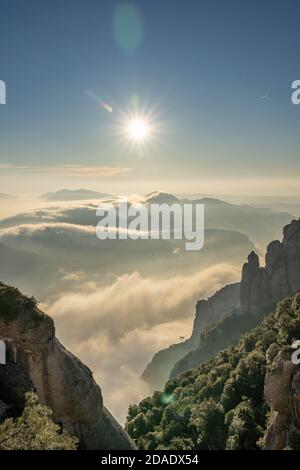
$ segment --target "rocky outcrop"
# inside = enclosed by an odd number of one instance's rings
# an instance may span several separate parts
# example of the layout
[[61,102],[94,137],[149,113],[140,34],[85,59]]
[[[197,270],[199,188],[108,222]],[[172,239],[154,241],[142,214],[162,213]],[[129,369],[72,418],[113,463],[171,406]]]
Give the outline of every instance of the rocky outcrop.
[[268,371],[265,378],[265,398],[271,410],[271,415],[269,419],[266,433],[264,437],[264,448],[268,450],[299,449],[300,437],[300,371],[299,366],[294,365],[291,360],[291,356],[293,351],[289,346],[280,351],[271,370]]
[[[178,362],[175,365],[169,377],[174,378],[185,371],[198,366],[212,357],[221,349],[237,342],[241,334],[261,320],[261,316],[272,311],[278,302],[300,290],[300,220],[294,220],[283,229],[283,241],[272,241],[268,246],[265,258],[265,267],[261,267],[258,255],[253,251],[249,254],[247,263],[243,265],[241,283],[227,286],[212,297],[208,302],[200,301],[195,321],[196,327],[193,332],[200,332],[200,337],[195,337],[196,346]],[[202,337],[203,332],[212,327],[214,323],[218,326],[212,330],[208,336]],[[223,317],[225,312],[234,314],[233,319]],[[226,289],[231,289],[231,295],[226,295]],[[201,315],[201,309],[205,311],[205,315]],[[228,309],[225,305],[229,299]]]
[[[173,378],[192,367],[198,367],[204,360],[208,360],[211,353],[218,353],[213,343],[214,336],[218,336],[219,344],[227,348],[225,339],[219,338],[218,334],[211,333],[211,348],[201,343],[201,335],[216,324],[228,336],[228,340],[232,341],[232,336],[237,342],[240,334],[246,331],[248,326],[254,327],[255,321],[259,321],[260,315],[266,314],[273,310],[278,302],[300,290],[300,220],[295,220],[283,228],[283,241],[273,241],[268,245],[265,260],[265,267],[261,267],[258,255],[253,251],[248,255],[248,260],[244,265],[242,271],[241,282],[226,286],[207,300],[198,300],[196,307],[196,314],[191,338],[182,344],[174,345],[156,354],[143,375],[144,380],[158,386],[162,387],[169,377]],[[227,319],[230,314],[237,315],[247,315],[242,326],[239,318],[235,317],[237,326],[236,331],[232,327],[234,320]],[[231,329],[231,337],[226,329],[229,324]],[[226,324],[220,324],[223,320]],[[254,319],[249,318],[250,314]]]
[[38,309],[34,300],[25,297],[16,289],[0,284],[0,338],[6,342],[8,351],[8,366],[1,366],[0,385],[4,375],[4,388],[9,386],[10,381],[18,381],[20,370],[27,379],[26,388],[30,382],[35,389],[41,403],[52,408],[54,421],[60,423],[70,434],[78,437],[82,448],[89,449],[129,449],[134,448],[133,442],[121,427],[104,407],[100,387],[95,383],[91,371],[78,359],[63,347],[55,336],[55,329],[53,320]]
[[199,343],[201,334],[212,324],[220,322],[225,316],[232,312],[235,307],[239,306],[240,283],[235,283],[226,286],[218,291],[212,296],[205,300],[199,300],[196,305],[196,313],[193,328],[191,339],[194,347],[197,347]]
[[273,305],[270,299],[269,290],[267,280],[266,272],[264,268],[260,267],[259,259],[256,253],[253,250],[248,257],[248,262],[243,265],[242,276],[240,287],[240,303],[245,313],[249,312],[254,313],[261,309],[261,310],[265,310]]
[[190,352],[198,346],[201,335],[207,327],[214,323],[218,322],[231,313],[233,309],[239,305],[239,283],[228,285],[218,291],[208,299],[198,301],[196,305],[196,313],[191,338],[181,343],[175,344],[166,349],[162,350],[155,354],[152,360],[148,365],[142,375],[142,379],[152,386],[152,388],[158,390],[162,389],[169,378],[172,370],[177,363]]
[[248,258],[248,262],[243,265],[240,293],[240,302],[244,313],[251,312],[265,311],[273,308],[277,302],[290,295],[300,290],[300,220],[295,220],[283,228],[283,241],[274,241],[268,245],[265,260],[265,267],[260,267],[259,258],[254,252],[251,252]]

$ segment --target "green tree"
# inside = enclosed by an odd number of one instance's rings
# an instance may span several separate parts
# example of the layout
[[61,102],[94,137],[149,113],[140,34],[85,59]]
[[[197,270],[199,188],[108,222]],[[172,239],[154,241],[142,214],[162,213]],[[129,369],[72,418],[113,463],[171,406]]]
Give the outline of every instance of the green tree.
[[[130,410],[127,422],[128,433],[136,440],[138,448],[149,449],[204,449],[257,449],[264,446],[264,436],[270,423],[267,417],[268,407],[264,395],[264,385],[267,368],[271,368],[279,351],[286,346],[290,347],[293,340],[300,338],[300,293],[280,303],[275,312],[266,316],[258,327],[258,316],[251,319],[251,315],[242,315],[238,318],[227,320],[210,331],[206,338],[218,340],[221,329],[225,335],[238,331],[235,322],[245,331],[252,324],[256,327],[241,337],[239,344],[222,351],[207,362],[203,362],[198,368],[190,369],[166,383],[165,389],[144,400],[135,408]],[[289,444],[291,449],[299,449],[299,437],[296,432],[290,438]],[[212,341],[211,345],[213,348],[216,342]]]
[[0,450],[75,450],[77,446],[78,440],[61,430],[60,426],[56,424],[52,421],[52,411],[47,407],[40,404],[36,395],[32,392],[26,393],[26,400],[25,407],[21,416],[15,419],[9,418],[4,421],[0,426]]
[[215,403],[214,399],[209,399],[201,404],[197,409],[195,409],[191,418],[191,425],[195,427],[198,433],[197,448],[201,450],[206,450],[223,449],[225,444],[224,425],[224,416],[223,411],[219,405]]
[[226,416],[225,422],[229,425],[228,434],[226,445],[226,449],[231,450],[253,450],[257,449],[257,442],[260,437],[263,429],[259,426],[258,421],[253,404],[250,399],[242,402],[234,409],[229,412]]

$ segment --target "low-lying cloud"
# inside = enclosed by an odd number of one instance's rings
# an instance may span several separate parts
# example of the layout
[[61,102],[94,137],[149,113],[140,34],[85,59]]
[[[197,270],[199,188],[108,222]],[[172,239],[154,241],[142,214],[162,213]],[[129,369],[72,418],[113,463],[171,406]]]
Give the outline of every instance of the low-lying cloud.
[[[239,267],[253,247],[247,236],[241,233],[217,229],[207,230],[205,248],[199,253],[185,253],[179,241],[160,240],[118,241],[99,241],[96,236],[96,202],[91,201],[83,203],[66,203],[45,207],[4,219],[0,223],[0,248],[9,253],[9,273],[4,262],[0,268],[1,278],[15,284],[27,293],[35,295],[42,303],[43,310],[54,317],[58,336],[69,349],[91,367],[104,395],[104,402],[116,418],[123,423],[130,403],[136,402],[152,391],[139,379],[148,362],[157,351],[179,341],[181,336],[190,337],[197,299],[207,297],[226,284],[237,281],[240,276]],[[110,202],[116,205],[117,199],[112,197]]]
[[137,401],[148,393],[147,386],[138,379],[154,353],[172,343],[179,341],[179,336],[190,336],[194,312],[195,301],[199,298],[205,298],[227,283],[235,282],[239,277],[239,270],[232,265],[220,264],[189,276],[175,276],[169,279],[144,278],[137,272],[120,276],[109,286],[101,286],[94,283],[83,284],[81,291],[69,292],[43,304],[43,309],[52,315],[55,320],[58,335],[69,348],[91,367],[103,390],[105,403],[116,417],[123,423],[129,403]]

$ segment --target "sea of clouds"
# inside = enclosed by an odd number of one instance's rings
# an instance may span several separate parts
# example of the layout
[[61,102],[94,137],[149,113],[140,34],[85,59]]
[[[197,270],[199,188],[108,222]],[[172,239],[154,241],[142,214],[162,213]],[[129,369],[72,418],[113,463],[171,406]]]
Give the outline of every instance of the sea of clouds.
[[47,204],[43,207],[22,212],[0,220],[0,278],[5,282],[15,285],[25,293],[36,296],[45,312],[53,316],[56,326],[57,335],[64,345],[85,362],[91,369],[102,390],[105,404],[116,418],[123,424],[130,403],[137,402],[151,392],[146,384],[140,380],[141,373],[157,351],[179,341],[182,336],[187,338],[191,334],[196,300],[207,297],[226,284],[239,280],[241,264],[253,247],[246,234],[236,230],[229,231],[219,227],[207,230],[204,249],[199,252],[187,252],[182,249],[182,241],[152,240],[113,240],[99,241],[96,236],[96,202],[84,202]]

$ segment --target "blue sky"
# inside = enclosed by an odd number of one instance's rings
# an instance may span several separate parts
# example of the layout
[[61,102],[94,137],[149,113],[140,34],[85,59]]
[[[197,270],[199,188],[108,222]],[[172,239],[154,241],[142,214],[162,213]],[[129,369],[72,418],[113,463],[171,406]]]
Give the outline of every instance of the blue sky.
[[[7,84],[7,104],[0,107],[0,164],[12,167],[0,170],[1,187],[15,183],[20,188],[21,172],[26,180],[24,191],[38,180],[52,188],[58,188],[64,183],[75,188],[81,183],[96,188],[112,185],[136,188],[155,189],[191,188],[195,191],[204,189],[216,192],[236,183],[238,193],[240,178],[249,178],[246,191],[255,193],[263,191],[267,184],[269,192],[295,193],[299,184],[299,130],[300,108],[291,104],[291,82],[300,78],[297,50],[300,35],[299,22],[300,6],[298,0],[159,0],[144,0],[126,3],[112,0],[0,0],[0,78]],[[136,113],[155,111],[152,118],[155,125],[154,140],[141,148],[130,145],[120,139],[123,116],[132,113],[131,98],[138,94],[140,103]],[[81,165],[99,169],[94,178],[56,172],[55,168],[62,165]],[[115,108],[110,114],[87,94],[88,89]],[[102,167],[114,167],[116,171],[105,176],[100,176]],[[126,7],[129,3],[131,10],[126,18]]]

